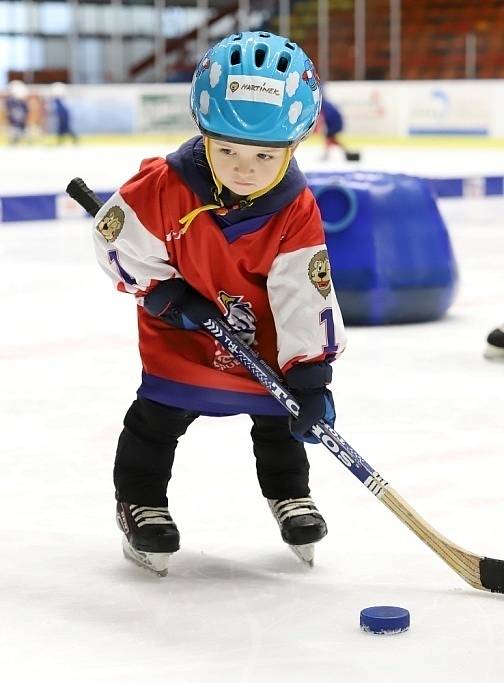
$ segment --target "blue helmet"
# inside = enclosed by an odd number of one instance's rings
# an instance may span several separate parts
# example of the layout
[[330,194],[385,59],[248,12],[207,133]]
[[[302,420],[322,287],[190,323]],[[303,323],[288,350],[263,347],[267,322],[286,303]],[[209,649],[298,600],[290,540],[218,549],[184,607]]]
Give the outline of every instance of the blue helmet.
[[205,135],[245,144],[288,147],[303,139],[313,130],[319,114],[321,101],[319,79],[313,64],[301,48],[284,37],[265,32],[245,32],[229,36],[210,48],[198,65],[194,74],[191,88],[190,103],[192,115],[200,131]]

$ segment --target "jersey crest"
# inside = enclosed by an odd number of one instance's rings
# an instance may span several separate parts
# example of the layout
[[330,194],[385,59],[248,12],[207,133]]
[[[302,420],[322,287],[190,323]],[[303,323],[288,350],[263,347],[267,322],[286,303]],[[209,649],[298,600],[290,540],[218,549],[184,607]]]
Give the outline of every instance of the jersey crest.
[[243,301],[243,296],[238,295],[236,296],[227,294],[224,290],[219,291],[219,301],[223,304],[225,311],[224,315],[227,321],[238,333],[243,342],[250,346],[254,344],[256,329],[256,317],[252,310],[252,305],[248,302]]
[[330,264],[327,250],[324,249],[317,252],[310,260],[308,268],[308,275],[311,282],[320,294],[326,299],[329,295],[331,291],[331,283]]
[[[256,317],[252,310],[252,306],[250,302],[243,301],[244,296],[238,295],[231,295],[222,290],[219,293],[219,300],[225,309],[224,316],[229,324],[235,329],[243,342],[250,346],[255,345],[256,323]],[[228,370],[241,364],[220,345],[216,341],[216,349],[214,359],[214,366],[222,370]]]
[[125,219],[125,212],[118,206],[112,206],[100,221],[97,226],[97,231],[104,237],[107,242],[112,242],[116,240],[120,233],[123,227]]

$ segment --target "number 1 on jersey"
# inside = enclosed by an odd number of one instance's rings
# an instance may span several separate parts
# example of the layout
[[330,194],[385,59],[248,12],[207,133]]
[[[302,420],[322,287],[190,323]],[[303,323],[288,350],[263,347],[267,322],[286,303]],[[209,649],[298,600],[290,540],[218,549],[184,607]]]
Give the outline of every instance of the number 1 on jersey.
[[122,267],[120,263],[118,254],[116,250],[111,250],[107,252],[110,263],[114,263],[122,280],[130,285],[137,285],[136,280],[125,271]]
[[327,344],[323,348],[324,353],[336,353],[337,349],[335,341],[335,332],[332,308],[328,308],[323,310],[320,314],[320,324],[325,325],[326,337]]

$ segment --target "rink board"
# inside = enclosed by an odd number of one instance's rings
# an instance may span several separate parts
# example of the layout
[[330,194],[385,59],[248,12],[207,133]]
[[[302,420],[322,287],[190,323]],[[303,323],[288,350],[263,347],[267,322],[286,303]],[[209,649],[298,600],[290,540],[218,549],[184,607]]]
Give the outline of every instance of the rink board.
[[[0,197],[0,222],[9,222],[81,218],[85,215],[85,211],[63,193],[50,193],[48,194],[11,195]],[[434,194],[440,198],[472,198],[504,195],[504,176],[497,176],[438,178],[429,178]],[[97,191],[98,196],[104,201],[112,194],[113,189]],[[318,174],[312,173],[306,173],[308,181]]]

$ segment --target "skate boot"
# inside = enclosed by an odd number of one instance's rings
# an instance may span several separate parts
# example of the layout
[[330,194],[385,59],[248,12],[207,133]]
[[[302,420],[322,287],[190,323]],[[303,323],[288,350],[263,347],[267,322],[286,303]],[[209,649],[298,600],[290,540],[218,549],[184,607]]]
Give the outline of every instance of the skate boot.
[[314,543],[322,539],[327,533],[327,526],[311,497],[307,497],[279,500],[268,499],[269,506],[279,526],[283,540],[302,561],[313,567],[314,559]]
[[487,337],[487,348],[484,354],[487,359],[504,361],[504,324],[499,328],[494,329]]
[[347,150],[344,150],[345,159],[348,161],[353,162],[357,162],[361,160],[361,157],[360,152]]
[[146,568],[160,576],[166,576],[168,567],[168,562],[170,555],[178,550],[180,545],[180,536],[176,525],[171,516],[167,507],[141,506],[118,501],[116,511],[116,519],[120,530],[124,533],[123,542],[123,551],[125,557],[140,566]]

